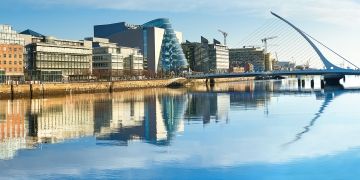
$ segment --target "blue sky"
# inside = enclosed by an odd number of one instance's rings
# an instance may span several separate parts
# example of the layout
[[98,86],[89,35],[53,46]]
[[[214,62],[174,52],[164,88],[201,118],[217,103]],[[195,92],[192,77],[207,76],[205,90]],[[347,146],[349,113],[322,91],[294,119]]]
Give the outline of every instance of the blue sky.
[[180,1],[172,0],[58,0],[2,0],[0,8],[0,23],[13,25],[16,30],[21,31],[29,28],[44,34],[67,39],[81,39],[93,35],[93,25],[125,21],[135,24],[140,24],[159,17],[166,17],[170,19],[175,29],[183,32],[184,38],[193,41],[199,41],[201,35],[210,38],[223,39],[217,29],[223,29],[229,33],[228,41],[230,46],[234,46],[270,18],[270,10],[274,11],[290,20],[304,30],[358,64],[360,64],[360,56],[357,52],[359,48],[360,33],[360,0],[305,0],[301,1],[291,0],[259,0],[255,1],[225,0],[221,1],[215,0],[184,0]]

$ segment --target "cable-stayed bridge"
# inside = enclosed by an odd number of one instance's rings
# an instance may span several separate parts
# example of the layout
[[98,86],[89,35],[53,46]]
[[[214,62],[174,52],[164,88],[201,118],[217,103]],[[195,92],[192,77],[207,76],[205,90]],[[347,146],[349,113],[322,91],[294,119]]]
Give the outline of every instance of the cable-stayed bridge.
[[[313,37],[306,33],[296,26],[287,20],[272,11],[271,14],[275,17],[276,23],[272,23],[264,26],[251,35],[245,42],[244,46],[254,43],[262,37],[284,37],[282,41],[273,41],[281,45],[276,45],[272,48],[270,44],[269,50],[284,59],[292,59],[294,62],[294,56],[298,56],[297,58],[303,60],[295,63],[300,64],[307,64],[308,68],[303,70],[281,71],[255,72],[239,73],[221,73],[199,74],[192,74],[187,76],[187,78],[196,79],[210,79],[210,83],[215,78],[247,77],[257,77],[261,76],[264,77],[289,76],[293,75],[297,76],[318,75],[323,76],[325,84],[333,85],[339,84],[339,80],[345,77],[345,75],[360,75],[360,68],[356,65]],[[328,51],[332,56],[331,61],[322,51]],[[289,27],[293,35],[289,37]],[[332,62],[340,59],[340,64]],[[278,28],[284,24],[287,28]],[[296,45],[301,45],[303,46],[296,47]],[[296,40],[293,36],[296,36]],[[325,50],[321,50],[322,47]]]

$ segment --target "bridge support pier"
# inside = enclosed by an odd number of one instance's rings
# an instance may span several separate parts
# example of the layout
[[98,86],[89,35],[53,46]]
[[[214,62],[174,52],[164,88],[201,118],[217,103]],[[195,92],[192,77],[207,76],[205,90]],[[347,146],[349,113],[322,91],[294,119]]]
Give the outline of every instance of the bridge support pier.
[[325,83],[323,79],[321,81],[321,89],[324,89]]
[[215,82],[214,78],[206,78],[205,83],[207,86],[209,83],[210,86],[214,86]]
[[345,78],[345,76],[341,74],[332,74],[330,75],[324,75],[324,81],[326,86],[339,86],[340,84],[340,80],[344,78]]
[[304,78],[301,82],[301,85],[304,89],[305,85],[305,81]]
[[215,80],[212,78],[210,78],[210,86],[214,86],[215,84]]
[[314,79],[312,79],[311,82],[311,87],[313,90],[314,86]]

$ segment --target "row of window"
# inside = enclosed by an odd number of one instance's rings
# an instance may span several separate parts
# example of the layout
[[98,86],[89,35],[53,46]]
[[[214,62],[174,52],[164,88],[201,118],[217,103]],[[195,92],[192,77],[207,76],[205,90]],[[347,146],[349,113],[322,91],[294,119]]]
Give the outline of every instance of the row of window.
[[85,55],[76,55],[58,54],[50,54],[38,53],[36,56],[36,60],[40,60],[57,61],[67,61],[84,62],[89,62],[91,60],[91,56]]
[[22,48],[17,49],[19,48],[6,47],[3,47],[2,50],[4,51],[8,51],[6,50],[11,51],[13,50],[15,53],[17,50],[22,51]]
[[9,61],[3,60],[5,61],[0,61],[0,64],[5,64],[3,65],[7,64],[8,61],[8,64],[12,65],[10,64],[18,65],[16,64],[22,65],[22,61]]
[[16,57],[22,58],[22,54],[19,54],[17,57],[17,54],[14,54],[12,57],[12,54],[8,54],[8,57],[7,54],[3,54],[3,58],[9,57],[7,58],[13,58],[11,57],[18,58]]
[[22,72],[23,69],[21,68],[4,68],[5,71],[10,72]]
[[89,68],[90,66],[90,64],[88,63],[74,63],[58,62],[53,62],[40,61],[36,62],[36,67],[41,68],[65,68],[63,69],[70,68]]

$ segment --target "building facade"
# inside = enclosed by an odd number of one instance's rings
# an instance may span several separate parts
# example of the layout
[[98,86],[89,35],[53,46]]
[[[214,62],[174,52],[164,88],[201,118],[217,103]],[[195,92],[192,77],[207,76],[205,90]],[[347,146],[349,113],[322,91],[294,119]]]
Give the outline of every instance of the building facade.
[[141,25],[130,25],[125,22],[105,25],[100,25],[94,26],[94,37],[107,38],[112,42],[116,43],[121,46],[136,48],[139,48],[144,57],[144,69],[148,71],[149,75],[153,75],[157,73],[167,73],[172,72],[179,73],[182,71],[187,69],[188,65],[180,45],[182,41],[182,33],[174,31],[168,19],[157,19]]
[[253,70],[256,71],[265,71],[265,57],[264,50],[259,48],[251,47],[245,47],[241,48],[231,49],[229,51],[230,67],[244,67],[248,63],[253,65]]
[[93,74],[99,79],[103,79],[116,80],[121,79],[128,76],[138,76],[142,74],[143,70],[143,57],[139,49],[126,47],[121,47],[114,43],[110,43],[108,39],[100,38],[87,38],[87,40],[91,40],[93,45]]
[[53,37],[49,36],[42,36],[38,37],[32,36],[31,41],[26,47],[27,55],[27,64],[26,71],[27,71],[29,80],[53,81],[74,80],[85,80],[89,78],[92,73],[92,46],[91,41],[82,40],[78,41],[70,40],[57,39]]
[[209,41],[205,38],[201,36],[201,42],[192,42],[186,41],[186,43],[183,43],[182,46],[185,55],[188,61],[191,70],[197,72],[203,72],[207,73],[212,72],[228,72],[229,68],[229,52],[227,47],[223,45],[218,41],[214,39],[214,43],[209,45]]
[[4,72],[0,74],[0,81],[3,82],[9,80],[22,81],[24,78],[24,63],[23,65],[24,57],[24,44],[25,42],[23,38],[17,32],[13,30],[11,26],[7,25],[0,25],[0,71]]

